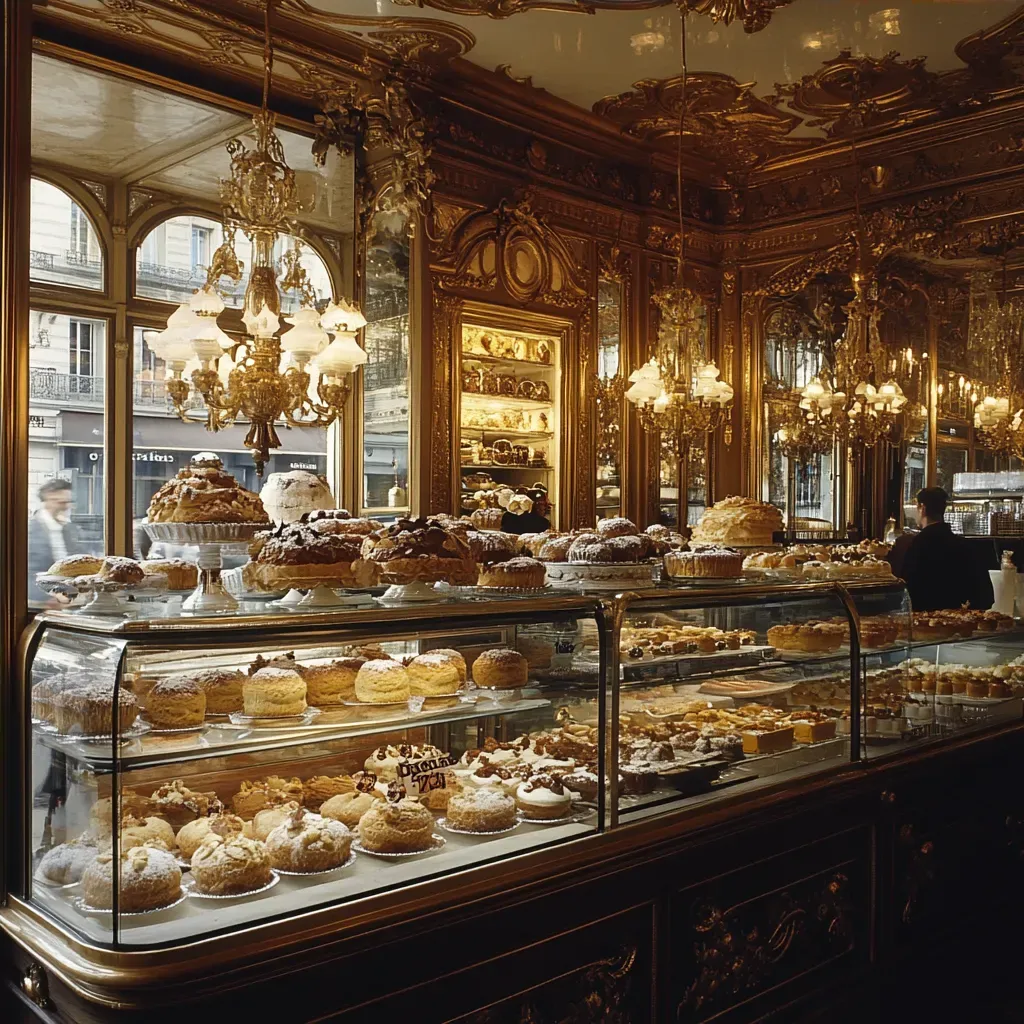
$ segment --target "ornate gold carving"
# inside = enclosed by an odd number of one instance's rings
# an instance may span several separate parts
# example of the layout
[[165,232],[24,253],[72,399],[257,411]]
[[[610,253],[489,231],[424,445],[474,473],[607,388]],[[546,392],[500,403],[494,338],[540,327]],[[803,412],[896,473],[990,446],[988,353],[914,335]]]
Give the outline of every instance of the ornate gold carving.
[[431,471],[429,505],[428,511],[434,513],[452,511],[455,498],[452,493],[452,385],[451,368],[455,346],[462,344],[456,333],[461,319],[462,299],[447,293],[436,280],[433,290],[432,317],[432,407],[436,413],[432,418],[430,458]]
[[[730,76],[712,72],[690,72],[686,82],[687,107],[682,128],[686,150],[703,157],[728,172],[749,170],[782,151],[804,150],[815,143],[812,139],[794,139],[789,136],[802,122],[799,117],[755,96],[751,91],[754,83],[740,83]],[[603,98],[594,105],[594,112],[617,123],[625,133],[675,153],[678,146],[682,76],[637,81],[631,91]]]
[[690,10],[709,16],[715,22],[721,22],[728,26],[734,19],[742,22],[745,32],[750,33],[758,32],[767,26],[775,10],[789,5],[794,0],[685,0]]
[[634,1024],[639,1018],[639,1009],[633,1006],[633,972],[637,957],[636,947],[625,948],[615,956],[593,961],[532,990],[524,996],[517,996],[491,1007],[454,1020],[452,1024]]
[[711,902],[699,904],[694,910],[693,937],[698,972],[677,1008],[677,1020],[704,1018],[714,1008],[724,1007],[769,987],[801,969],[803,964],[813,965],[851,951],[854,939],[847,893],[849,884],[847,876],[838,870],[823,880],[820,876],[798,883],[776,896],[752,903],[745,901],[723,910]]
[[131,187],[128,192],[129,215],[133,217],[141,210],[150,204],[154,198],[154,193],[147,190]]

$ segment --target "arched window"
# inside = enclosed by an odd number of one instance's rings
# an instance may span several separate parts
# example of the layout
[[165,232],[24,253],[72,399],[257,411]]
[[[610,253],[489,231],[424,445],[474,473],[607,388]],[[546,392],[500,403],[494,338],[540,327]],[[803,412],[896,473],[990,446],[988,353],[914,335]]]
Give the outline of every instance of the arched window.
[[30,243],[30,279],[34,282],[102,291],[104,282],[104,256],[97,231],[86,213],[65,191],[41,179],[33,178],[31,182]]
[[[181,215],[168,218],[152,229],[137,248],[135,294],[140,297],[179,303],[188,299],[206,280],[207,269],[213,254],[223,241],[223,229],[220,222],[197,215]],[[334,293],[329,272],[322,258],[307,244],[303,242],[301,262],[320,301],[329,301]],[[235,250],[244,267],[241,281],[228,288],[222,281],[222,292],[227,305],[237,308],[242,307],[252,261],[251,244],[244,235],[236,234]],[[275,263],[297,241],[292,235],[280,234],[274,248]],[[296,292],[282,292],[282,312],[286,313],[299,309],[300,297]]]

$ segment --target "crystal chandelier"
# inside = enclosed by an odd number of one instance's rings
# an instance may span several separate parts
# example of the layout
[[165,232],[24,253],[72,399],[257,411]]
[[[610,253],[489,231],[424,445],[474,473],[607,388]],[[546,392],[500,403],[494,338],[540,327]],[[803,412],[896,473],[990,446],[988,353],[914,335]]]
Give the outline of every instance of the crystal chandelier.
[[714,362],[706,358],[706,311],[703,301],[684,284],[685,240],[682,149],[686,112],[686,5],[680,7],[682,64],[677,161],[677,201],[679,217],[679,253],[675,281],[652,297],[661,314],[657,350],[649,362],[631,374],[625,396],[637,409],[644,430],[661,433],[663,447],[671,451],[680,462],[685,462],[691,449],[705,447],[711,434],[727,421],[734,393],[730,384],[719,379],[719,371]]
[[[171,375],[166,387],[179,416],[188,422],[199,397],[205,407],[207,431],[217,432],[242,418],[251,424],[245,440],[261,477],[272,449],[282,447],[275,424],[281,420],[295,427],[327,427],[340,417],[351,390],[350,375],[368,359],[355,335],[367,323],[359,311],[344,301],[330,303],[322,316],[314,306],[316,297],[301,264],[299,243],[283,257],[280,283],[272,251],[279,234],[293,226],[291,218],[298,208],[294,171],[287,165],[281,142],[275,131],[275,115],[268,109],[273,59],[270,30],[272,0],[266,1],[264,24],[264,77],[261,109],[253,117],[255,144],[251,149],[238,137],[226,144],[231,160],[230,177],[220,182],[225,239],[211,261],[206,284],[170,315],[166,330],[145,334],[152,352],[166,363]],[[235,343],[216,323],[225,306],[215,286],[223,276],[238,282],[243,270],[232,245],[237,230],[250,239],[253,254],[242,319],[248,336]],[[299,291],[303,307],[285,319],[290,326],[279,338],[280,288]]]

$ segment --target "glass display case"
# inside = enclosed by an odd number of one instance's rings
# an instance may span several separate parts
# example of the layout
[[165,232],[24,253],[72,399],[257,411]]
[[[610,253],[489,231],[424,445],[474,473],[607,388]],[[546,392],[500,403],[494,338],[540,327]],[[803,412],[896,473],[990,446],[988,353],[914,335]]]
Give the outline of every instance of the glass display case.
[[[603,827],[605,690],[599,657],[594,672],[574,670],[573,650],[602,645],[595,602],[557,597],[529,603],[511,600],[347,613],[343,620],[312,616],[218,620],[123,620],[102,628],[64,614],[39,621],[28,641],[28,853],[25,874],[29,902],[91,942],[126,948],[175,943],[392,889],[584,836]],[[459,780],[463,806],[448,800]],[[571,764],[576,778],[558,776]]]
[[665,585],[638,593],[449,599],[430,604],[219,617],[99,617],[73,611],[46,614],[31,627],[24,644],[24,852],[17,896],[76,936],[119,950],[174,945],[331,907],[530,854],[672,812],[695,812],[715,801],[789,783],[1022,717],[1024,633],[1013,618],[980,612],[912,613],[903,584],[777,582]]
[[[561,416],[560,337],[531,332],[503,330],[464,323],[462,330],[460,369],[460,471],[462,512],[469,512],[482,507],[497,507],[496,490],[502,486],[525,492],[545,492],[552,505],[557,505]],[[553,525],[560,521],[557,507],[548,515]]]

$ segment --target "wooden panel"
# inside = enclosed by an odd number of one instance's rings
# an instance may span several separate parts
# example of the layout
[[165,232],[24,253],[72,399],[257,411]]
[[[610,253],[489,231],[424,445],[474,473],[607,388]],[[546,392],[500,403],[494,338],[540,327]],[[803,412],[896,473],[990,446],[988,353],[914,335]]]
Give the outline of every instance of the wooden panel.
[[870,829],[859,827],[767,857],[758,857],[757,836],[744,837],[742,844],[730,843],[733,852],[744,852],[749,863],[677,891],[671,898],[666,969],[670,978],[665,1020],[690,1021],[759,1019],[764,1012],[865,966],[868,955],[870,916]]

